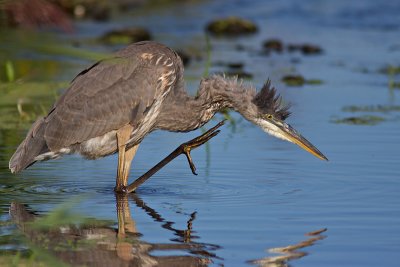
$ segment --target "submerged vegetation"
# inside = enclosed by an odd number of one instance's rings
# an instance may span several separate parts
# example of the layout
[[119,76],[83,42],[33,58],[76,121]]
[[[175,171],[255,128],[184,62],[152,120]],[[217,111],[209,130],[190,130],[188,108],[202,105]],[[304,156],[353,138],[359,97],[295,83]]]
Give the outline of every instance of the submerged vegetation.
[[38,116],[43,116],[47,113],[50,106],[57,98],[59,90],[67,85],[67,83],[59,82],[15,82],[11,83],[6,83],[0,84],[0,108],[2,112],[0,114],[0,129],[14,129],[18,128],[27,129]]
[[334,119],[333,122],[336,123],[340,123],[354,125],[375,125],[381,122],[385,121],[385,118],[379,116],[367,115],[364,115],[360,116],[355,116],[338,119]]
[[396,80],[399,78],[400,74],[400,66],[388,65],[379,70],[379,72],[388,76],[388,85],[389,89],[400,89],[400,80]]
[[[6,36],[3,29],[3,37],[8,45],[1,45],[6,53],[0,53],[0,129],[27,129],[37,117],[46,115],[51,105],[58,97],[63,89],[67,88],[70,81],[76,73],[72,73],[65,77],[62,74],[68,69],[75,65],[78,60],[84,66],[89,62],[98,60],[107,56],[109,54],[73,47],[68,44],[60,44],[57,39],[50,40],[48,33],[42,33],[34,34],[29,31],[20,30],[12,31]],[[31,56],[25,56],[26,51],[30,51]],[[26,33],[24,36],[20,33]],[[46,41],[45,44],[40,41]]]
[[113,30],[106,33],[100,38],[100,41],[111,45],[118,45],[120,44],[127,45],[131,43],[148,40],[152,39],[150,32],[146,29],[141,27],[132,27],[130,28],[126,28],[117,30]]
[[385,113],[394,111],[399,112],[400,112],[400,106],[396,105],[377,105],[357,106],[353,105],[351,106],[344,106],[342,110],[346,112],[380,112]]
[[210,33],[214,35],[219,35],[236,36],[246,34],[250,34],[258,32],[258,27],[254,23],[249,20],[238,17],[231,16],[233,17],[229,17],[215,20],[211,22],[206,26],[206,30]]
[[287,75],[282,78],[282,82],[283,82],[288,86],[302,86],[306,84],[311,85],[319,85],[323,83],[321,80],[315,79],[305,79],[303,76],[299,75]]
[[381,115],[377,115],[365,114],[358,116],[351,116],[343,118],[336,118],[331,121],[335,123],[340,123],[354,125],[375,125],[388,120],[389,119],[387,115],[393,112],[400,112],[400,106],[396,105],[377,105],[357,106],[354,105],[350,106],[346,106],[341,109],[345,112],[356,113],[381,113]]
[[263,47],[264,51],[268,53],[271,52],[276,52],[280,53],[286,51],[291,52],[289,53],[295,52],[299,52],[303,54],[304,55],[316,55],[321,54],[323,53],[323,49],[319,46],[314,44],[306,43],[302,44],[292,43],[285,45],[283,41],[279,39],[271,38],[273,39],[268,39],[263,42]]

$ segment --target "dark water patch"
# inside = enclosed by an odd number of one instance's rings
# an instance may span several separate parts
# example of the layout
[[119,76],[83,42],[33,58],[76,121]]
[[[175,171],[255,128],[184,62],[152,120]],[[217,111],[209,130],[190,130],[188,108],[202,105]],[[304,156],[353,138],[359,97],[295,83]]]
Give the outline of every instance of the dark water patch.
[[244,65],[244,63],[242,62],[230,62],[232,63],[227,63],[227,67],[231,69],[243,69]]
[[283,43],[281,40],[277,39],[269,39],[263,42],[263,47],[266,51],[267,52],[272,52],[272,51],[280,53],[283,51],[284,47]]
[[213,62],[212,65],[215,66],[221,67],[225,67],[229,69],[235,69],[235,70],[239,69],[239,70],[244,68],[245,66],[244,62],[238,62],[240,61],[234,62],[225,62],[219,61],[217,62]]
[[268,54],[272,52],[276,52],[280,54],[281,53],[285,51],[292,53],[298,52],[302,54],[303,55],[318,55],[323,53],[323,49],[320,46],[313,44],[306,43],[302,44],[293,43],[289,43],[285,45],[284,42],[279,39],[267,39],[262,44],[264,52]]
[[322,54],[323,52],[322,48],[316,45],[312,44],[288,44],[287,48],[289,52],[295,52],[299,51],[300,52],[304,55],[315,55]]
[[237,77],[241,79],[251,79],[253,78],[253,74],[247,72],[243,70],[229,70],[223,73],[224,74],[229,77]]
[[308,85],[319,85],[323,84],[323,81],[318,79],[305,79],[303,76],[299,75],[285,75],[287,76],[282,77],[281,81],[285,83],[288,86],[302,86],[307,84]]
[[222,73],[218,73],[216,74],[229,76],[233,77],[236,77],[240,79],[252,79],[254,75],[248,72],[244,69],[245,66],[243,62],[229,62],[227,63],[219,63],[218,65],[226,66],[227,68],[227,70]]

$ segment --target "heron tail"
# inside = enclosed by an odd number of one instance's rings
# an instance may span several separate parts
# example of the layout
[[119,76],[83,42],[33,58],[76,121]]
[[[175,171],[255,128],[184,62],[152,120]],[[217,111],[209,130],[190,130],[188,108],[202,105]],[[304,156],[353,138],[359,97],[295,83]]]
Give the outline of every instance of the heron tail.
[[9,164],[9,168],[12,173],[16,173],[26,168],[35,163],[35,157],[47,151],[48,151],[47,145],[44,137],[45,127],[45,123],[43,118],[39,118],[32,126],[25,139],[19,146],[11,158]]

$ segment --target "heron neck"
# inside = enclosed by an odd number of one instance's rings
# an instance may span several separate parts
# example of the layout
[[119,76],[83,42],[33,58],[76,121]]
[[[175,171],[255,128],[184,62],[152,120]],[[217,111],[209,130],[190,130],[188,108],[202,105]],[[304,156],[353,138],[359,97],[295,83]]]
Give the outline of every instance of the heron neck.
[[255,90],[246,88],[235,79],[229,79],[219,76],[214,76],[202,80],[196,96],[194,97],[189,96],[185,90],[175,92],[168,96],[164,102],[163,107],[158,118],[158,122],[155,128],[177,132],[187,132],[197,129],[206,123],[218,112],[227,108],[233,109],[238,112],[247,119],[251,118],[249,112],[254,105],[251,100],[254,95]]

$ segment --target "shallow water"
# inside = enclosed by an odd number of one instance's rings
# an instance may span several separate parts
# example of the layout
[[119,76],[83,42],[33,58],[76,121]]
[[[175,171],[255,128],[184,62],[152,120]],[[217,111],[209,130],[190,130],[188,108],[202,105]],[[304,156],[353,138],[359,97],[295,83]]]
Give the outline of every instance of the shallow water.
[[[307,254],[290,262],[290,266],[397,266],[400,247],[400,167],[399,112],[349,112],[342,109],[347,106],[399,106],[400,90],[388,88],[389,79],[400,79],[380,73],[380,69],[390,64],[398,66],[400,57],[399,40],[400,22],[398,18],[400,7],[396,0],[377,4],[373,1],[307,1],[269,1],[256,1],[214,1],[189,4],[136,17],[133,21],[129,13],[105,24],[82,22],[76,24],[77,32],[66,39],[92,38],[108,29],[135,24],[145,25],[154,33],[155,39],[177,48],[189,47],[204,52],[206,46],[203,31],[204,26],[209,20],[222,15],[240,15],[254,20],[260,28],[259,34],[233,39],[211,38],[212,51],[212,72],[226,71],[218,62],[244,62],[244,69],[255,76],[251,82],[258,87],[269,77],[287,102],[291,102],[293,115],[287,120],[323,152],[330,162],[322,162],[294,145],[272,138],[234,113],[230,114],[236,123],[223,126],[221,133],[206,145],[192,152],[199,176],[192,176],[185,159],[180,157],[168,165],[137,190],[136,197],[128,197],[129,210],[136,227],[135,244],[152,244],[154,249],[149,252],[150,258],[161,261],[170,256],[195,256],[213,261],[210,265],[238,266],[249,265],[253,261],[281,255],[270,251],[271,248],[290,246],[309,239],[304,233],[324,228],[323,238],[298,250]],[[117,224],[116,200],[112,190],[115,182],[116,156],[94,161],[85,161],[74,155],[55,161],[35,165],[23,173],[13,176],[7,170],[8,160],[17,143],[26,133],[22,130],[0,130],[0,197],[2,225],[0,229],[2,253],[30,250],[8,213],[12,200],[23,203],[43,217],[63,203],[72,203],[71,212],[99,220],[110,220],[108,229],[116,230]],[[134,161],[131,179],[142,174],[181,143],[199,135],[199,131],[186,134],[155,132],[144,140]],[[289,53],[265,55],[262,50],[262,42],[270,38],[279,38],[285,43],[312,43],[321,46],[325,52],[321,55],[307,56]],[[289,88],[280,81],[282,76],[290,73],[301,74],[308,79],[321,79],[323,84]],[[353,125],[334,123],[335,119],[366,115],[380,116],[385,120],[375,125]],[[194,93],[205,64],[204,60],[191,62],[186,71],[189,90]],[[69,65],[55,74],[55,79],[70,79],[89,61],[69,59]],[[201,248],[183,246],[161,250],[157,244],[178,245],[194,244]],[[191,239],[182,234],[191,218]],[[91,44],[94,50],[109,51],[115,48]],[[52,60],[63,62],[65,58],[54,56]],[[170,265],[174,266],[180,262],[177,257]],[[214,120],[204,128],[210,128],[218,120]],[[237,50],[238,44],[245,48]]]

